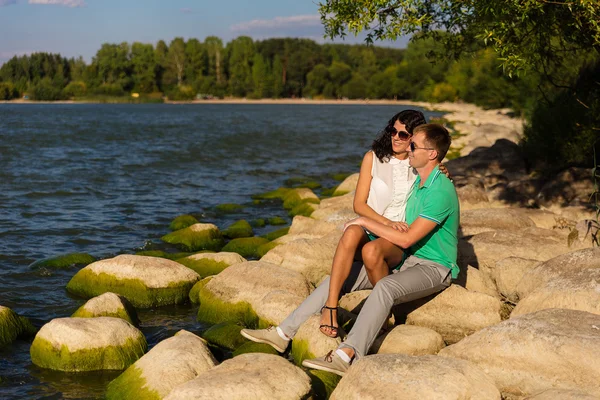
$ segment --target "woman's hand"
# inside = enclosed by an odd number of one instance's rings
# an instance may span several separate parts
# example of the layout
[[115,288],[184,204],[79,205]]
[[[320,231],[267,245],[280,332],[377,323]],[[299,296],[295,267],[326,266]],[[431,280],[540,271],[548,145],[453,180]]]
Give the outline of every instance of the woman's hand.
[[392,222],[391,226],[390,224],[389,226],[398,231],[403,232],[407,232],[409,229],[409,225],[405,222]]
[[439,168],[440,172],[446,175],[450,180],[452,183],[452,177],[448,170],[444,164],[439,164]]

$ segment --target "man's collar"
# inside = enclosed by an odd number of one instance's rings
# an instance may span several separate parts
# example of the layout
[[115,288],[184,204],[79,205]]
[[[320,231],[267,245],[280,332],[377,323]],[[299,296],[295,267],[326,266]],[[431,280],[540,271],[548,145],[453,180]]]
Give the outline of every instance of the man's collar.
[[[434,183],[437,178],[441,173],[439,169],[439,165],[436,165],[429,175],[426,181],[421,187],[428,187],[432,184]],[[421,180],[421,178],[419,175],[417,183],[420,184]]]

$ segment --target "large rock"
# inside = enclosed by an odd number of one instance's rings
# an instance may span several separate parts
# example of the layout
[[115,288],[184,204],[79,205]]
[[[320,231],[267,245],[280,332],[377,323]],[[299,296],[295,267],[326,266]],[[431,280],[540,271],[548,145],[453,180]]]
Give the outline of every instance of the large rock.
[[333,349],[336,349],[341,342],[340,337],[336,338],[331,338],[323,334],[319,331],[320,321],[320,315],[313,315],[300,327],[292,342],[291,354],[295,362],[300,365],[304,359],[310,359],[321,356]]
[[[249,327],[257,324],[259,319],[266,324],[269,323],[277,325],[282,320],[272,320],[276,317],[281,318],[282,312],[277,313],[263,304],[280,304],[273,296],[283,298],[282,302],[287,302],[289,308],[298,306],[309,294],[309,286],[302,274],[262,261],[251,261],[233,265],[214,277],[204,286],[200,290],[200,307],[198,313],[199,320],[215,323],[230,321],[242,322]],[[292,296],[296,300],[289,300]]]
[[471,292],[457,285],[452,285],[426,303],[407,315],[406,324],[427,327],[439,333],[447,343],[455,343],[481,329],[498,323],[502,320],[503,312],[502,302],[496,298],[481,293]]
[[495,297],[500,297],[495,284],[492,279],[488,274],[484,273],[477,269],[470,266],[467,267],[466,273],[466,277],[465,288],[470,291],[475,292],[483,293]]
[[497,262],[491,272],[493,279],[500,294],[513,302],[518,301],[517,288],[519,283],[524,275],[531,269],[539,265],[541,262],[536,260],[526,259],[518,257],[507,257]]
[[108,292],[96,297],[92,298],[79,308],[75,312],[71,317],[90,318],[103,316],[121,318],[134,325],[135,325],[139,322],[136,311],[126,298],[111,292]]
[[135,307],[149,307],[182,303],[187,300],[190,289],[201,278],[197,273],[174,261],[153,257],[129,255],[121,255],[113,258],[95,262],[80,270],[70,281],[67,286],[67,290],[76,295],[87,298],[95,297],[106,292],[112,292],[125,296]]
[[457,188],[457,194],[459,198],[461,210],[473,209],[474,208],[489,207],[489,200],[484,188],[473,184],[469,183],[465,185]]
[[485,208],[481,209],[461,210],[460,220],[460,224],[463,236],[469,236],[484,232],[499,230],[510,231],[519,231],[526,228],[535,226],[534,222],[520,209],[506,208]]
[[0,348],[5,345],[9,344],[19,338],[31,336],[35,334],[36,330],[27,318],[20,316],[8,307],[0,306]]
[[122,374],[108,385],[106,399],[151,399],[156,398],[161,399],[170,393],[173,388],[193,379],[214,367],[217,363],[204,340],[189,332],[182,330],[173,336],[160,342],[141,358],[132,365]]
[[591,195],[594,191],[594,186],[592,170],[583,168],[570,168],[558,174],[550,181],[544,184],[536,198],[539,204],[544,206],[559,205],[563,207],[570,206],[590,205],[589,200]]
[[337,224],[342,226],[345,222],[358,216],[353,209],[354,192],[341,196],[335,197],[321,201],[319,208],[311,214],[311,218]]
[[147,345],[144,335],[135,327],[121,318],[105,317],[95,318],[63,318],[55,319],[43,326],[37,334],[31,346],[30,351],[32,362],[39,367],[55,370],[74,372],[100,370],[122,370],[128,367],[143,355],[146,350]]
[[337,224],[325,221],[320,221],[312,218],[301,216],[294,217],[290,228],[288,234],[275,240],[279,243],[286,243],[294,240],[303,239],[316,239],[327,235],[341,227]]
[[531,396],[527,396],[524,400],[586,400],[596,400],[599,398],[592,394],[586,393],[579,390],[552,389],[548,389],[541,392]]
[[315,286],[321,281],[324,276],[330,273],[334,254],[341,235],[336,231],[322,238],[309,240],[305,239],[296,240],[276,247],[271,250],[265,255],[260,260],[278,265],[284,268],[298,272],[305,276],[308,281]]
[[472,400],[500,400],[500,393],[490,378],[476,366],[468,362],[429,355],[419,357],[397,354],[385,354],[368,356],[356,361],[341,380],[331,396],[331,400],[341,399],[345,400],[358,399],[365,400],[394,399],[402,400],[407,399],[420,399],[453,400],[457,399]]
[[508,320],[496,325],[484,329],[453,345],[441,350],[438,355],[468,360],[480,366],[494,381],[503,394],[517,396],[531,395],[550,389],[581,390],[600,397],[600,357],[600,316],[586,312],[560,309],[548,309]]
[[224,243],[223,237],[217,226],[212,224],[197,223],[185,228],[169,233],[161,238],[164,242],[176,245],[187,251],[211,250],[216,251],[220,250]]
[[380,354],[403,354],[416,356],[423,355],[436,355],[445,345],[444,340],[440,334],[430,329],[424,327],[409,325],[398,325],[390,331],[376,339],[369,352]]
[[218,274],[231,265],[246,261],[247,260],[237,253],[233,252],[220,252],[218,253],[200,253],[175,260],[179,263],[182,264],[198,273],[202,278]]
[[344,179],[340,185],[334,190],[333,196],[341,196],[356,190],[357,185],[360,173],[356,173],[351,175]]
[[176,387],[165,399],[170,400],[208,399],[215,400],[242,400],[283,399],[298,400],[306,398],[311,389],[309,377],[302,370],[280,356],[257,353],[246,353],[225,361],[220,365],[202,374],[195,379]]
[[578,272],[600,268],[600,248],[588,248],[567,253],[550,259],[533,268],[528,269],[524,274],[522,279],[519,282],[516,289],[517,295],[519,299],[524,299],[531,293],[547,283],[553,281],[566,272]]

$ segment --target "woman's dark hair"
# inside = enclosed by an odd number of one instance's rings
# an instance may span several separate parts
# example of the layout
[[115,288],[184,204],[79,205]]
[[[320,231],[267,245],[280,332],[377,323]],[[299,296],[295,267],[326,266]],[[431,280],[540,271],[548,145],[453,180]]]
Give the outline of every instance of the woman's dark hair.
[[404,110],[398,113],[391,118],[386,126],[379,134],[372,144],[371,149],[382,163],[388,161],[393,154],[393,151],[391,141],[391,134],[393,126],[397,120],[404,124],[408,133],[412,135],[415,128],[420,125],[427,123],[425,117],[422,112],[408,109],[410,110]]

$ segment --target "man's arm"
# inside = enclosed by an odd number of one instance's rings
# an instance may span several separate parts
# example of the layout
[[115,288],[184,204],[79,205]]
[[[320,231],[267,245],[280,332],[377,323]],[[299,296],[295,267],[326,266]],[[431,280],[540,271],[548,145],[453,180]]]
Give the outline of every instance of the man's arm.
[[382,224],[369,218],[364,217],[360,217],[346,223],[345,229],[346,228],[351,225],[358,225],[363,227],[381,238],[383,238],[400,247],[406,249],[413,245],[426,236],[436,228],[437,223],[431,220],[425,218],[419,217],[411,224],[407,232],[401,232],[391,227]]

